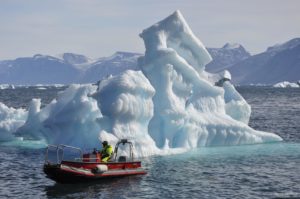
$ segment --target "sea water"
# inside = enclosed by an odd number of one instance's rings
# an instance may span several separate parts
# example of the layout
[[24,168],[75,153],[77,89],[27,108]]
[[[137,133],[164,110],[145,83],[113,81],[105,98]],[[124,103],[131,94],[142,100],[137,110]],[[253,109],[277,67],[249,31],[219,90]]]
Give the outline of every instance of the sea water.
[[[15,143],[0,143],[0,198],[300,198],[300,88],[245,87],[237,87],[238,90],[252,107],[252,114],[250,120],[250,126],[256,129],[277,133],[283,138],[284,142],[268,144],[222,147],[201,148],[182,154],[175,155],[150,157],[142,159],[143,165],[149,174],[141,176],[134,176],[111,180],[104,182],[70,185],[58,184],[46,178],[42,170],[45,152],[44,143],[37,141],[15,141]],[[32,87],[0,90],[0,101],[9,106],[17,108],[22,107],[26,109],[31,98],[42,98],[42,104],[48,104],[63,88],[48,88],[43,90]]]

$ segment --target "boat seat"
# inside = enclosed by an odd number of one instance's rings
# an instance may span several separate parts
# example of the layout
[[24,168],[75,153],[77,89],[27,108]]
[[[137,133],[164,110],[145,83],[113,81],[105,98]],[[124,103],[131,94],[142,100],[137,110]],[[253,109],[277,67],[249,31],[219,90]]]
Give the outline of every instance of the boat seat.
[[121,156],[118,158],[118,162],[126,162],[126,156]]

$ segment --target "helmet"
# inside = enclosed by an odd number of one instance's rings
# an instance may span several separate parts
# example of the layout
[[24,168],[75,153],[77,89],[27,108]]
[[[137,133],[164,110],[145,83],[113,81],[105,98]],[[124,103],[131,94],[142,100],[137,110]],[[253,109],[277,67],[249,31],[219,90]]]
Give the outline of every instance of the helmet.
[[104,146],[108,145],[108,142],[107,141],[103,141],[102,143]]

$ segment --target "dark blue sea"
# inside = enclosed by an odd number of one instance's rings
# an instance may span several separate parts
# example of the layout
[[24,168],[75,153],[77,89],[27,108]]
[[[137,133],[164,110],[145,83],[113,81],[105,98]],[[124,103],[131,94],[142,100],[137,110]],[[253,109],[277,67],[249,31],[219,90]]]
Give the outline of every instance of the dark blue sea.
[[[300,198],[300,88],[238,87],[239,91],[252,107],[252,114],[249,125],[255,129],[278,133],[285,141],[279,143],[239,146],[201,148],[182,154],[176,155],[151,157],[143,159],[143,165],[149,173],[144,176],[135,176],[111,180],[106,182],[85,184],[67,185],[58,184],[46,178],[42,170],[44,159],[45,149],[41,148],[36,149],[29,146],[13,146],[0,143],[0,198],[103,198],[223,198]],[[41,98],[43,106],[50,102],[63,88],[48,88],[43,90],[31,87],[0,90],[0,101],[8,106],[18,108],[26,108],[32,98]]]

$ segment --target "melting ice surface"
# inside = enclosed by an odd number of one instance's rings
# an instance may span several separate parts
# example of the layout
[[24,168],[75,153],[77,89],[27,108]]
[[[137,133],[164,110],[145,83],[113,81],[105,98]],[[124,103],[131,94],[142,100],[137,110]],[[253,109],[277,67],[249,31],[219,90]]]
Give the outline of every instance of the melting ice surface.
[[8,108],[4,104],[0,104],[0,141],[14,140],[20,137],[24,139],[42,140],[50,144],[66,144],[86,148],[99,147],[100,140],[107,140],[113,144],[123,138],[129,138],[134,144],[136,156],[147,156],[157,154],[165,154],[176,153],[203,146],[216,146],[237,145],[281,141],[280,137],[274,134],[255,130],[248,126],[251,111],[250,107],[230,82],[230,74],[226,70],[221,74],[210,74],[205,71],[205,65],[211,61],[211,57],[201,42],[192,32],[180,12],[176,11],[172,15],[143,31],[140,36],[144,41],[146,50],[145,55],[139,59],[140,71],[127,71],[120,75],[106,78],[97,85],[72,85],[58,95],[58,97],[45,107],[41,109],[41,100],[33,99],[28,110]]

